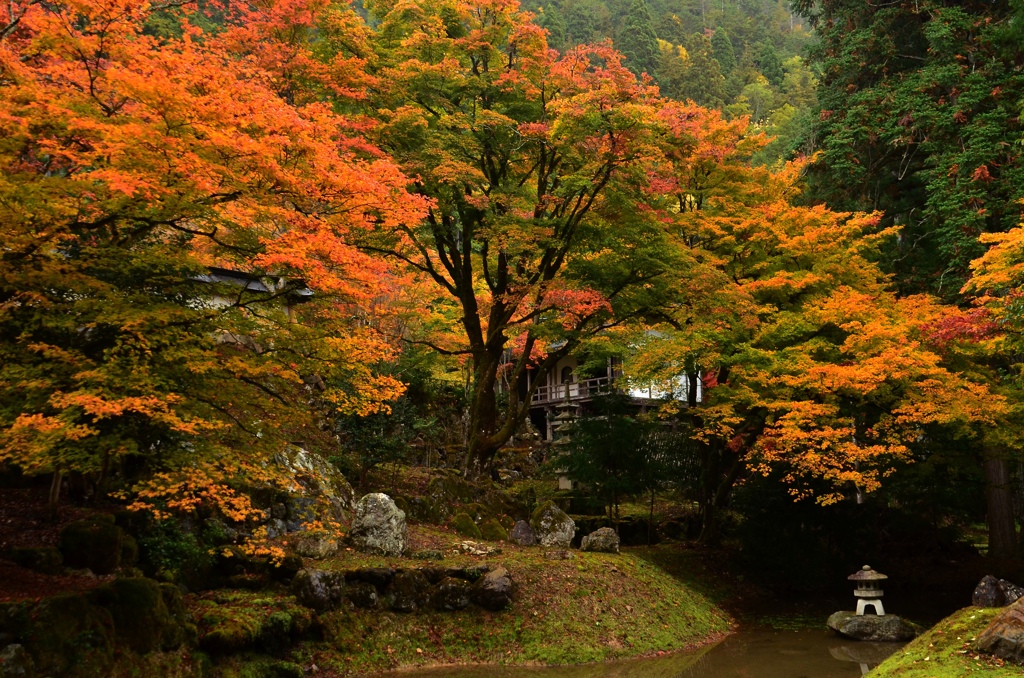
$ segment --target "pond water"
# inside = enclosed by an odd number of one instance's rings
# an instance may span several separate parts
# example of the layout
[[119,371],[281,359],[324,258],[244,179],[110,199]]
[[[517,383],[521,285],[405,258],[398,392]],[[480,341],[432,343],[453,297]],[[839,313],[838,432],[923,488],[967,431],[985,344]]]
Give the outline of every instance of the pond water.
[[422,678],[445,676],[456,678],[795,678],[853,678],[864,674],[902,646],[898,643],[868,643],[844,640],[825,630],[772,631],[768,630],[741,630],[713,647],[691,653],[678,653],[662,657],[569,667],[544,668],[478,667],[445,668],[402,672],[402,676]]

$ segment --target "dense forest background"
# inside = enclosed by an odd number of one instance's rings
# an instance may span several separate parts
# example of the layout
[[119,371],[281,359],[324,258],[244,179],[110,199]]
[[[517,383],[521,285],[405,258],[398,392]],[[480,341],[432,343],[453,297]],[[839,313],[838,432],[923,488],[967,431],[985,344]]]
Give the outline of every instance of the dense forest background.
[[657,0],[649,3],[644,0],[567,0],[542,4],[529,0],[523,6],[537,14],[536,22],[549,31],[549,44],[560,49],[594,41],[609,40],[627,57],[627,65],[636,73],[645,72],[657,83],[665,96],[721,110],[730,118],[749,116],[754,124],[776,139],[756,156],[758,162],[768,163],[814,149],[812,117],[815,113],[819,71],[809,59],[810,49],[817,41],[807,19],[784,0],[684,0],[676,2]]

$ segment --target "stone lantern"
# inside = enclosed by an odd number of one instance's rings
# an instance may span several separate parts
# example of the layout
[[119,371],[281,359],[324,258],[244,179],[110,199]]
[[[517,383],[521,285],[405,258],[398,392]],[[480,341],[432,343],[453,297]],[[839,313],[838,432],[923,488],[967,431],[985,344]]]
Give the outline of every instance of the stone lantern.
[[886,575],[877,572],[866,565],[859,571],[847,578],[857,583],[854,593],[858,600],[856,614],[861,616],[865,614],[865,610],[869,605],[873,607],[877,615],[884,617],[885,613],[881,600],[884,592],[881,588],[881,581],[887,579]]
[[[579,416],[579,406],[571,402],[570,398],[569,385],[565,384],[565,399],[556,406],[558,413],[553,419],[554,426],[553,431],[555,438],[552,444],[559,450],[559,454],[563,453],[566,445],[570,443],[570,435]],[[565,474],[564,470],[559,470],[558,486],[559,490],[572,490],[572,482]]]

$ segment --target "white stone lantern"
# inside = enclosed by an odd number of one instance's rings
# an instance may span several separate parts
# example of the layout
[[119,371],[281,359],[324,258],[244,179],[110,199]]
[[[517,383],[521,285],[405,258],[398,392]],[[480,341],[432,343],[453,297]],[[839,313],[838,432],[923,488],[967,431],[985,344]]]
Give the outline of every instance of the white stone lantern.
[[881,588],[881,581],[887,579],[886,575],[876,572],[869,565],[864,565],[861,571],[849,576],[848,580],[856,582],[856,588],[854,594],[858,599],[856,615],[864,615],[866,609],[869,605],[873,607],[877,615],[884,617],[885,613],[881,600],[884,592]]

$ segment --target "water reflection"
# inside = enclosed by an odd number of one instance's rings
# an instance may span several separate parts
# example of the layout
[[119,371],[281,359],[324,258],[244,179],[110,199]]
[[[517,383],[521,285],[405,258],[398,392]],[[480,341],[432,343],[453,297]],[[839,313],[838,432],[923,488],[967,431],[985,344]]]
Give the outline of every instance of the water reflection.
[[628,676],[642,678],[853,678],[864,674],[898,649],[902,644],[844,641],[828,631],[750,631],[736,633],[714,647],[694,653],[682,653],[656,658],[567,667],[545,668],[479,667],[445,668],[401,673],[402,676],[429,677],[450,676],[460,678],[624,678]]

